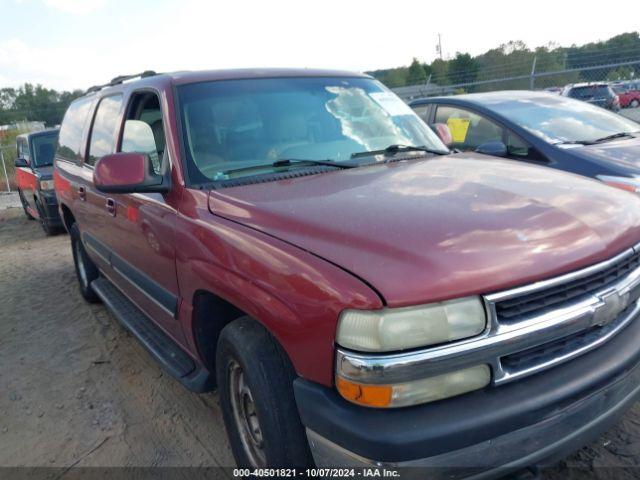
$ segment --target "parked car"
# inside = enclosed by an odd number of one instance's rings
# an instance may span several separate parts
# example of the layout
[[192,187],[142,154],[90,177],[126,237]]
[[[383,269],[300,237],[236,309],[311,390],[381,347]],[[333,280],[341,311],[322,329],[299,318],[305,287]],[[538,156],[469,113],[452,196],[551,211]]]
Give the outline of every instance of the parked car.
[[640,80],[630,80],[626,81],[616,82],[616,85],[619,85],[623,87],[628,90],[640,91]]
[[562,87],[548,87],[543,90],[546,92],[559,95],[562,93],[563,89]]
[[613,91],[618,95],[619,100],[621,108],[637,108],[640,104],[640,91],[626,88],[622,86],[612,86]]
[[618,97],[608,83],[583,83],[566,86],[562,92],[562,95],[596,105],[609,110],[616,111],[620,111],[620,102]]
[[58,211],[58,206],[54,190],[53,173],[53,161],[59,129],[49,129],[27,134],[19,135],[16,140],[17,156],[15,163],[15,180],[22,205],[26,216],[30,219],[38,219],[43,229],[47,235],[52,235],[61,231],[62,223]]
[[514,160],[541,165],[598,179],[612,186],[640,193],[640,124],[603,109],[569,98],[541,92],[521,91],[503,91],[445,97],[438,97],[412,101],[411,107],[428,124],[447,125],[452,132],[451,146],[459,150],[482,152]]
[[63,220],[68,229],[81,293],[89,301],[102,300],[174,378],[199,393],[217,387],[232,450],[239,466],[432,466],[453,477],[481,472],[505,473],[575,449],[597,435],[638,398],[640,390],[640,198],[578,176],[471,153],[451,155],[435,134],[396,96],[370,76],[333,71],[264,69],[180,73],[118,78],[72,102],[63,120],[56,158],[55,180]]

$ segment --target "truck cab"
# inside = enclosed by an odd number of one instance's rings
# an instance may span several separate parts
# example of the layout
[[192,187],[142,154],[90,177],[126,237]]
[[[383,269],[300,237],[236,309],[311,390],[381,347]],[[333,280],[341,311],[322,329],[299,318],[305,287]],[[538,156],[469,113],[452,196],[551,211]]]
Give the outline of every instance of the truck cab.
[[58,211],[58,206],[53,184],[53,161],[59,129],[49,129],[41,131],[20,135],[16,139],[17,157],[15,164],[15,180],[22,205],[27,218],[39,220],[46,235],[52,235],[61,231],[62,223]]

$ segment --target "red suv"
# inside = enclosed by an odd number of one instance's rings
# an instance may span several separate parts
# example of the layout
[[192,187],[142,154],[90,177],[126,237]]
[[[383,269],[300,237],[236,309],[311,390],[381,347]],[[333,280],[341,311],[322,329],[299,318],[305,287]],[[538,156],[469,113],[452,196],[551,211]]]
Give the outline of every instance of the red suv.
[[631,194],[576,176],[472,153],[450,155],[434,133],[396,96],[368,75],[315,70],[236,70],[156,75],[148,71],[137,80],[122,76],[76,100],[64,115],[56,158],[55,182],[62,216],[69,232],[81,293],[88,301],[102,300],[171,374],[192,391],[203,392],[218,388],[226,427],[237,464],[244,467],[371,466],[423,466],[456,476],[486,472],[502,474],[573,450],[600,433],[634,402],[640,390],[640,200]]

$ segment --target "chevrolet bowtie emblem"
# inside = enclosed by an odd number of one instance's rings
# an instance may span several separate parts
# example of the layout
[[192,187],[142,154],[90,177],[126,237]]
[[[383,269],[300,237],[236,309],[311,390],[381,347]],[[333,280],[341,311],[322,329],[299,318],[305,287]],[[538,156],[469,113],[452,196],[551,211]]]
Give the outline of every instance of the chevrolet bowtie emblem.
[[603,302],[595,308],[593,325],[605,326],[616,320],[623,311],[627,308],[629,301],[629,296],[628,294],[621,296],[616,290],[597,295],[597,296]]

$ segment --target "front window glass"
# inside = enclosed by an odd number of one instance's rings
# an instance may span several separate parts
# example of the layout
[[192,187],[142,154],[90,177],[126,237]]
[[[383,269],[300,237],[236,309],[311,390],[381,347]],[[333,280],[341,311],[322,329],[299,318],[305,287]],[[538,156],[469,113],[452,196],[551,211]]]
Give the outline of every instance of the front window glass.
[[455,107],[443,106],[437,106],[435,122],[448,125],[451,132],[454,146],[464,150],[473,150],[483,144],[491,142],[499,142],[503,140],[503,129],[487,118],[465,109]]
[[565,143],[585,141],[593,141],[617,133],[631,133],[640,131],[640,124],[634,122],[616,114],[595,106],[568,98],[549,95],[508,101],[501,101],[484,105],[526,129],[535,135],[551,143]]
[[[208,82],[181,86],[178,90],[184,143],[192,180],[199,183],[275,171],[270,163],[287,159],[349,161],[354,153],[384,149],[391,145],[423,146],[440,151],[447,150],[438,138],[413,112],[405,103],[375,80],[364,78],[303,78],[252,79]],[[232,173],[228,171],[264,165],[264,172],[259,169]]]
[[121,152],[133,152],[144,153],[149,156],[153,170],[158,175],[161,170],[161,164],[165,149],[165,138],[161,111],[158,97],[152,93],[134,94],[130,102],[124,128],[121,146]]
[[33,161],[35,167],[39,167],[52,165],[55,152],[56,143],[58,136],[56,132],[48,135],[40,135],[33,137],[31,142],[34,155]]

